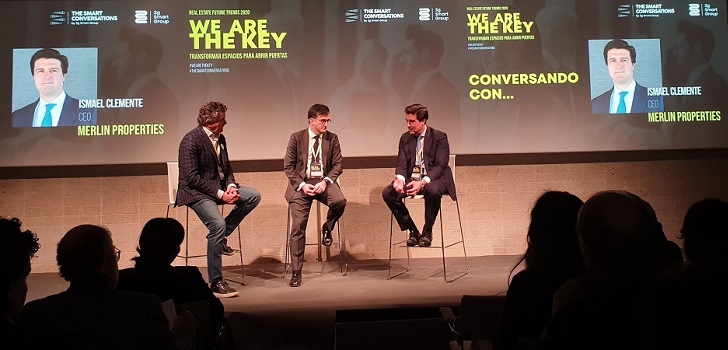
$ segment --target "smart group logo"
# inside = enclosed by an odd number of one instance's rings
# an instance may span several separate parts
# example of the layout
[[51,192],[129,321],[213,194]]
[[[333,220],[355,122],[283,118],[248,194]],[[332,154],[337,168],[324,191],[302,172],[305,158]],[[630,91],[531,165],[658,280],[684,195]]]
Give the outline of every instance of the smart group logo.
[[165,25],[170,23],[170,14],[165,14],[158,10],[146,10],[140,9],[134,11],[134,19],[135,23],[140,24],[165,24]]
[[698,17],[718,17],[718,8],[714,7],[710,4],[703,4],[693,3],[688,5],[688,12],[689,16]]
[[617,6],[617,16],[620,18],[628,17],[632,17],[632,8],[630,4],[622,4]]
[[350,9],[346,10],[345,15],[345,22],[347,23],[358,22],[360,18],[359,11],[359,9],[353,8],[355,9]]
[[64,11],[53,11],[50,15],[50,24],[53,25],[58,25],[65,24],[67,20],[66,12]]
[[149,23],[149,14],[150,13],[145,10],[136,10],[135,9],[134,14],[135,23],[140,24],[144,24]]
[[445,11],[441,8],[418,8],[418,19],[421,21],[449,21],[449,12]]
[[689,4],[688,7],[688,12],[690,16],[701,16],[702,14],[702,12],[700,10],[700,4]]
[[419,8],[418,13],[418,17],[420,21],[428,21],[432,20],[431,9],[429,8]]

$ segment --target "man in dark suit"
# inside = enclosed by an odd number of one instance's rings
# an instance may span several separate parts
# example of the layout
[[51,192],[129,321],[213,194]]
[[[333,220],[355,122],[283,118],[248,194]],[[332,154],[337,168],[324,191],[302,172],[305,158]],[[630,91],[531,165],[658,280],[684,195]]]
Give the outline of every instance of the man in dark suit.
[[91,125],[97,125],[97,110],[93,108],[79,108],[79,100],[68,95],[64,90],[64,84],[68,69],[69,62],[67,57],[56,50],[51,48],[43,48],[32,55],[30,62],[30,69],[40,96],[37,100],[17,110],[12,113],[12,127],[45,127]]
[[614,114],[660,112],[665,110],[662,96],[648,96],[646,88],[638,84],[634,79],[634,72],[636,60],[636,51],[634,47],[622,39],[613,39],[606,44],[603,52],[604,58],[614,85],[611,89],[592,99],[592,114]]
[[[452,172],[448,165],[450,153],[448,138],[446,133],[427,126],[429,116],[427,108],[419,103],[405,107],[405,118],[408,130],[400,137],[398,153],[398,161],[393,182],[383,190],[382,197],[392,212],[402,231],[409,230],[408,246],[430,247],[432,240],[432,228],[441,206],[441,199],[444,194],[448,194],[455,201],[456,193]],[[411,217],[407,208],[403,202],[403,198],[417,195],[423,194],[425,202],[425,221],[421,235]]]
[[71,283],[66,291],[27,303],[23,308],[16,323],[25,327],[37,329],[40,338],[44,329],[61,331],[67,334],[76,334],[79,342],[87,345],[91,349],[159,349],[194,348],[195,320],[191,314],[181,314],[175,320],[175,325],[170,333],[169,322],[162,310],[162,304],[156,295],[117,291],[119,250],[114,247],[109,230],[95,225],[80,225],[69,230],[59,242],[57,248],[57,260],[61,276]]
[[[226,140],[222,134],[226,121],[227,108],[223,103],[211,101],[201,105],[197,119],[199,125],[184,136],[179,147],[179,182],[175,206],[187,205],[194,211],[209,230],[207,249],[208,277],[213,293],[219,297],[233,297],[239,294],[236,290],[229,286],[222,276],[222,254],[231,255],[235,252],[228,246],[226,239],[237,227],[244,218],[257,206],[261,199],[260,193],[255,189],[238,185],[235,180],[232,167],[228,155]],[[235,204],[234,208],[224,218],[218,208],[218,204]]]
[[346,200],[336,180],[343,171],[341,150],[337,135],[328,131],[328,126],[331,121],[328,107],[321,104],[314,104],[308,111],[308,128],[291,134],[284,159],[284,172],[290,181],[284,196],[288,202],[292,223],[290,242],[292,272],[292,277],[289,283],[290,287],[299,287],[303,281],[301,273],[305,248],[305,234],[309,215],[313,200],[318,200],[328,206],[327,218],[321,229],[322,233],[322,243],[326,246],[330,246],[332,242],[331,230],[344,212],[346,204]]

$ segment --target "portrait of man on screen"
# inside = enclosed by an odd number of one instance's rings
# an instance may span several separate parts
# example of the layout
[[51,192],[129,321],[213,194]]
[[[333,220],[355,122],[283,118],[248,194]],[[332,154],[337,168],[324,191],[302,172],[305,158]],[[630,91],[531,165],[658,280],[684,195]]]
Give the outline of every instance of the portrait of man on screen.
[[34,101],[20,108],[14,110],[12,114],[12,127],[50,127],[88,125],[97,125],[97,108],[80,108],[79,99],[71,96],[66,90],[66,79],[69,69],[69,57],[52,48],[43,48],[34,52],[30,59],[30,69],[36,93],[22,93],[20,89],[13,91],[20,100],[20,95],[27,99],[34,98]]
[[[637,64],[637,49],[625,40],[619,39],[614,39],[607,42],[603,50],[603,57],[611,82],[611,88],[592,99],[592,114],[617,114],[636,113],[659,112],[664,111],[664,105],[662,96],[649,96],[647,87],[637,82],[635,76]],[[645,68],[650,67],[649,61],[645,60]]]

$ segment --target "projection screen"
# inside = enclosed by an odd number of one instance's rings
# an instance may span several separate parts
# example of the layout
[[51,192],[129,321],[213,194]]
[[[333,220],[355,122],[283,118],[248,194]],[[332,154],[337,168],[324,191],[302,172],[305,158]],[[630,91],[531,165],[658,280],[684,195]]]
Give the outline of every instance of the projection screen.
[[[344,157],[395,156],[398,137],[406,131],[403,107],[416,102],[429,108],[429,125],[448,133],[452,154],[498,154],[728,148],[728,121],[721,119],[728,110],[728,35],[726,0],[693,2],[678,0],[651,2],[588,0],[497,1],[481,0],[413,1],[292,0],[186,1],[3,1],[0,5],[0,42],[2,62],[0,109],[5,116],[0,124],[1,167],[159,163],[177,159],[178,144],[184,134],[196,126],[199,107],[208,100],[222,101],[229,107],[225,131],[232,160],[282,159],[290,133],[307,127],[307,110],[314,102],[331,107],[331,131],[339,135]],[[65,74],[33,66],[33,55],[45,48],[56,50],[69,61]],[[55,127],[42,127],[48,93],[55,85],[66,98],[55,97]],[[609,65],[604,47],[624,42],[635,55]],[[619,106],[620,90],[628,91],[624,107]]]

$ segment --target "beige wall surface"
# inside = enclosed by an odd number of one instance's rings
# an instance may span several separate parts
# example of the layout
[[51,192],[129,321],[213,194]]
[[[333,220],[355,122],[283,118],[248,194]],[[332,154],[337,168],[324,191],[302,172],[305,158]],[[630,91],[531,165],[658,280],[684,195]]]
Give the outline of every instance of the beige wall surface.
[[[683,216],[690,205],[698,200],[709,197],[728,199],[728,159],[672,160],[563,164],[456,166],[456,179],[460,209],[468,256],[523,254],[526,246],[525,236],[529,221],[529,212],[538,195],[547,190],[560,190],[572,192],[584,200],[598,191],[608,189],[627,190],[640,196],[652,204],[668,238],[682,244],[677,237]],[[166,215],[168,200],[167,178],[163,175],[139,176],[22,179],[0,179],[0,216],[21,218],[24,228],[37,232],[42,247],[33,261],[33,272],[56,272],[55,248],[62,235],[75,225],[87,223],[103,225],[110,229],[116,246],[122,250],[121,268],[132,266],[138,234],[146,221],[152,218]],[[345,170],[341,178],[341,185],[348,202],[341,226],[350,265],[364,259],[387,259],[389,250],[390,213],[381,198],[382,189],[393,177],[393,168]],[[283,196],[287,180],[281,171],[269,172],[235,173],[239,184],[257,188],[262,194],[262,203],[240,224],[245,265],[284,260],[287,206]],[[189,215],[190,254],[205,254],[205,229],[191,210]],[[457,206],[443,199],[443,215],[446,241],[457,236]],[[309,243],[317,241],[317,216],[313,210],[309,223]],[[441,253],[438,249],[415,248],[413,257],[436,257]],[[413,218],[421,227],[423,219],[422,203],[411,203]],[[186,208],[173,208],[169,215],[185,223]],[[238,256],[224,257],[224,266],[236,265]],[[311,261],[315,260],[316,248],[310,245],[305,256]],[[206,266],[205,258],[194,258],[189,264]],[[334,258],[336,249],[324,252],[324,259]],[[395,257],[405,257],[404,249],[396,248]],[[237,239],[233,234],[229,244],[237,248]],[[404,236],[395,225],[395,234]],[[458,255],[458,249],[453,249],[449,254]],[[179,258],[174,264],[185,264]]]

